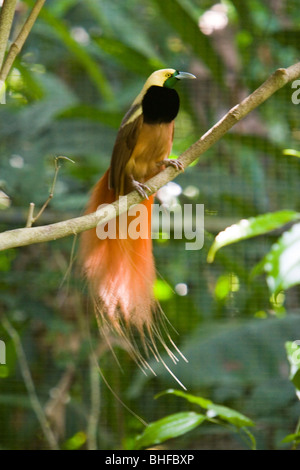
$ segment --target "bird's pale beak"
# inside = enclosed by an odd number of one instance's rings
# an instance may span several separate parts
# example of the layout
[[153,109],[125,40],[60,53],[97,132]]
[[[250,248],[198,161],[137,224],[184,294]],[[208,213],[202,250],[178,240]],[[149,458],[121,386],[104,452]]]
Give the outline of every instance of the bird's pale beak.
[[181,70],[178,74],[177,76],[176,74],[176,79],[195,79],[196,77],[196,76],[190,73],[185,72],[181,72]]

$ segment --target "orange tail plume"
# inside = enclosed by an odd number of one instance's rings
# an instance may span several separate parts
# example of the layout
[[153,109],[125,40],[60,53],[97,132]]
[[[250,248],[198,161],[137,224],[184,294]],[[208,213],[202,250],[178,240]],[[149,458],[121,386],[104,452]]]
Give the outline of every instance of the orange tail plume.
[[[95,228],[82,233],[80,255],[85,274],[92,291],[93,298],[97,301],[98,305],[105,313],[106,318],[112,328],[118,331],[123,323],[128,328],[134,325],[140,333],[150,328],[154,303],[152,290],[155,277],[155,269],[152,251],[151,228],[151,209],[153,202],[153,196],[141,203],[147,209],[141,216],[146,213],[148,232],[146,238],[132,239],[128,233],[119,238],[119,230],[120,220],[118,216],[116,223],[116,238],[99,239]],[[110,204],[116,200],[114,190],[108,188],[108,170],[94,188],[86,213],[94,212],[102,204]],[[127,218],[127,226],[130,226],[133,216]]]
[[[163,311],[153,297],[153,286],[155,279],[155,268],[152,250],[151,227],[151,212],[154,197],[152,196],[140,204],[147,210],[142,210],[139,219],[139,223],[145,221],[148,232],[144,238],[132,238],[129,232],[126,236],[118,237],[122,214],[116,221],[116,238],[99,239],[95,228],[81,234],[80,258],[92,295],[98,324],[107,339],[107,331],[117,333],[125,342],[126,349],[142,370],[148,369],[155,374],[137,345],[134,335],[134,331],[138,331],[147,357],[150,351],[157,361],[160,361],[178,383],[185,389],[183,385],[167,365],[161,356],[157,345],[157,341],[161,344],[173,362],[177,363],[178,359],[168,346],[167,341],[187,363],[186,359],[171,338],[168,332]],[[86,213],[95,212],[101,204],[110,204],[116,200],[114,190],[108,189],[109,169],[98,182],[94,188],[87,208]],[[127,221],[126,227],[130,227],[130,222],[136,222],[136,216],[125,214]]]

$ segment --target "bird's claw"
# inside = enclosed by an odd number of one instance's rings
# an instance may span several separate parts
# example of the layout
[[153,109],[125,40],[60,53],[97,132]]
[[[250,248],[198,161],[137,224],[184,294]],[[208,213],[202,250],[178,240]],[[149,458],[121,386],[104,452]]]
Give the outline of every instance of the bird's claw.
[[184,171],[184,167],[183,163],[176,159],[165,159],[158,162],[157,161],[157,166],[164,166],[166,167],[171,166],[177,170],[178,171]]
[[132,183],[133,187],[143,198],[144,199],[148,199],[148,195],[147,195],[146,191],[151,191],[149,187],[145,184],[139,182],[133,179],[132,178]]

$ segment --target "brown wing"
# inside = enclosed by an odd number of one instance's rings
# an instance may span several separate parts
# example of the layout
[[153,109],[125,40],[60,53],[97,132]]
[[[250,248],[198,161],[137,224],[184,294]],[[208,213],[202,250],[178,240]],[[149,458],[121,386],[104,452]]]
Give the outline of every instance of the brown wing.
[[111,159],[109,183],[110,188],[114,189],[116,195],[119,195],[124,187],[125,168],[127,163],[129,160],[135,146],[143,123],[143,115],[141,114],[134,120],[126,125],[126,123],[137,110],[139,106],[134,106],[128,111],[123,120],[120,127],[113,150]]

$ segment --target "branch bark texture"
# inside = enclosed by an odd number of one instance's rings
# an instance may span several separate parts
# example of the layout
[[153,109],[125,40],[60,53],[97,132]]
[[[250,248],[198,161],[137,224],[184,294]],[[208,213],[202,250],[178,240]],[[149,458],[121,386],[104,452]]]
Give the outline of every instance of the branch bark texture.
[[13,20],[16,6],[17,0],[4,0],[1,10],[0,15],[0,71],[2,66],[10,33]]
[[[46,0],[37,0],[30,13],[22,28],[15,41],[12,43],[2,67],[2,69],[0,65],[0,81],[4,82],[6,79],[10,71],[14,61],[16,57],[20,52],[34,24]],[[1,48],[0,51],[1,54]]]
[[[105,223],[112,219],[118,214],[125,212],[132,206],[141,202],[142,198],[135,190],[129,194],[121,198],[113,204],[96,212],[91,214],[45,226],[17,229],[5,232],[0,235],[0,250],[54,240],[65,237],[70,235],[74,235],[95,227],[100,223]],[[262,85],[240,103],[235,106],[219,121],[197,141],[182,154],[179,158],[185,168],[187,167],[221,138],[239,121],[269,98],[277,91],[288,83],[300,77],[300,62],[289,67],[277,69]],[[146,182],[150,189],[149,195],[155,193],[164,185],[175,178],[180,172],[169,166],[163,171]]]

